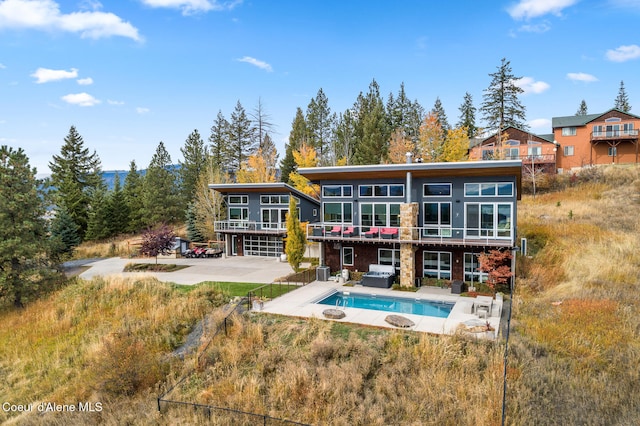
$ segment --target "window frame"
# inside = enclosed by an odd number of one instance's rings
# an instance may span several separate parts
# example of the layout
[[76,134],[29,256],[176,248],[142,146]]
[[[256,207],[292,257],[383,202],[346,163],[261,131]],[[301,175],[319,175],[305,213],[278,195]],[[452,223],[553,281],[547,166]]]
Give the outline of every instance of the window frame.
[[[437,182],[431,182],[429,183],[424,183],[423,186],[423,198],[429,198],[444,197],[451,198],[452,196],[452,183],[448,183],[444,182],[441,183]],[[445,192],[445,194],[427,194],[427,188],[431,186],[437,186],[448,187],[448,196]]]
[[[342,265],[345,266],[354,266],[355,262],[355,252],[354,247],[342,247]],[[347,255],[347,251],[348,249],[351,253],[350,258],[351,256],[351,263],[347,263],[346,261]]]
[[[436,201],[428,201],[423,203],[423,215],[422,213],[423,223],[422,236],[427,238],[432,237],[452,237],[452,202]],[[437,205],[437,222],[431,223],[427,223],[427,205]],[[448,224],[443,222],[443,206],[448,206]]]
[[[453,256],[452,252],[443,251],[439,251],[423,250],[422,272],[422,276],[426,278],[430,278],[450,280],[452,279],[453,260]],[[431,255],[436,254],[437,256],[436,264],[438,265],[436,269],[426,267],[426,262],[427,254]],[[443,265],[447,266],[443,255],[448,255],[448,269],[442,267]],[[435,273],[436,276],[428,275],[426,273]]]

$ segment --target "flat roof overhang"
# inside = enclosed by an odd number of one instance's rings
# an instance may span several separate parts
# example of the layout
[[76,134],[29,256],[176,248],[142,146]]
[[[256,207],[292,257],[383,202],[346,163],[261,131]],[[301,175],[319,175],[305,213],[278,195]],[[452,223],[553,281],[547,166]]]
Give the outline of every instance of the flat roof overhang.
[[279,193],[288,194],[293,193],[295,196],[304,198],[318,205],[320,202],[316,199],[283,182],[275,182],[271,183],[238,183],[216,184],[209,184],[208,188],[224,194],[260,193],[264,193],[266,195]]
[[304,168],[298,169],[298,173],[315,183],[322,181],[333,180],[348,182],[354,180],[390,178],[404,179],[407,173],[411,173],[414,178],[472,177],[488,177],[511,176],[516,178],[518,200],[521,198],[522,184],[522,160],[491,160],[489,161],[479,161],[440,163],[417,163],[347,166]]

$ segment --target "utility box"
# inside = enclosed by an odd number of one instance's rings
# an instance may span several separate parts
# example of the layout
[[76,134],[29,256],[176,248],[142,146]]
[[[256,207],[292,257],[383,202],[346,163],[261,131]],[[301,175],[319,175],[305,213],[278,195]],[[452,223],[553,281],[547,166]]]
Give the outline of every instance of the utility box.
[[316,269],[316,280],[319,281],[328,281],[330,276],[330,267],[326,266],[321,266],[317,268]]
[[463,281],[459,280],[454,280],[452,283],[451,289],[451,293],[454,294],[460,294],[465,291],[465,284]]

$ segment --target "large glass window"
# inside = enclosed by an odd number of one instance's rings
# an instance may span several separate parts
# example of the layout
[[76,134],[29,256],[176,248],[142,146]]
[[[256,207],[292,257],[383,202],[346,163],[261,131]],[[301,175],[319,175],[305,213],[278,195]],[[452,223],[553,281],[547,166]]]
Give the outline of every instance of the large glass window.
[[603,136],[604,134],[604,127],[601,125],[594,125],[593,128],[593,136],[598,137]]
[[323,191],[322,196],[326,198],[335,197],[352,197],[352,185],[324,185],[322,191]]
[[343,247],[342,252],[342,264],[345,266],[353,266],[354,264],[354,248],[352,247]]
[[268,229],[286,229],[286,216],[288,212],[288,208],[273,208],[269,209],[262,209],[262,227]]
[[404,184],[387,184],[383,185],[359,185],[359,197],[404,197]]
[[362,227],[369,227],[373,226],[380,227],[400,227],[400,204],[390,203],[362,203],[360,206],[360,210],[361,214],[360,219]]
[[423,197],[447,197],[451,196],[452,187],[452,183],[429,183],[423,185]]
[[248,219],[248,208],[244,207],[229,207],[229,220],[236,221],[247,221]]
[[467,203],[465,206],[465,224],[466,236],[477,237],[489,237],[510,238],[512,234],[512,204],[500,203]]
[[323,222],[340,223],[352,223],[352,203],[350,202],[343,203],[337,202],[330,202],[326,203],[323,203]]
[[478,270],[479,266],[478,255],[477,253],[464,253],[464,280],[468,282],[485,282],[487,278],[487,273],[481,272]]
[[431,203],[424,203],[424,218],[423,223],[425,228],[423,231],[423,236],[440,236],[451,237],[451,203],[445,202],[433,202]]
[[464,189],[466,197],[491,197],[498,196],[500,197],[513,196],[513,183],[509,182],[501,182],[497,183],[466,183]]
[[378,250],[378,264],[385,265],[393,265],[398,273],[400,270],[400,249],[390,249],[382,248]]
[[450,252],[443,252],[423,251],[423,276],[425,277],[441,279],[451,279],[451,258],[452,256]]

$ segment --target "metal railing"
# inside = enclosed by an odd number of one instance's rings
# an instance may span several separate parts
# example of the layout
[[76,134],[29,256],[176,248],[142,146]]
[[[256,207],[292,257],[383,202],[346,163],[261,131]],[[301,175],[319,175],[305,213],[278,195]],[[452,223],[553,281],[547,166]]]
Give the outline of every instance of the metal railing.
[[417,244],[448,244],[457,243],[473,245],[481,244],[485,245],[506,246],[514,245],[514,232],[509,223],[499,224],[494,228],[456,228],[444,226],[398,227],[364,226],[358,225],[327,223],[312,223],[307,225],[307,238],[313,241],[334,240],[380,242],[403,242]]
[[615,130],[611,130],[593,131],[591,134],[591,140],[614,139],[637,139],[639,133],[638,129],[619,129]]
[[259,222],[253,221],[231,220],[227,220],[223,221],[214,221],[214,229],[216,232],[225,231],[232,231],[236,230],[243,231],[281,232],[286,230],[286,222]]

